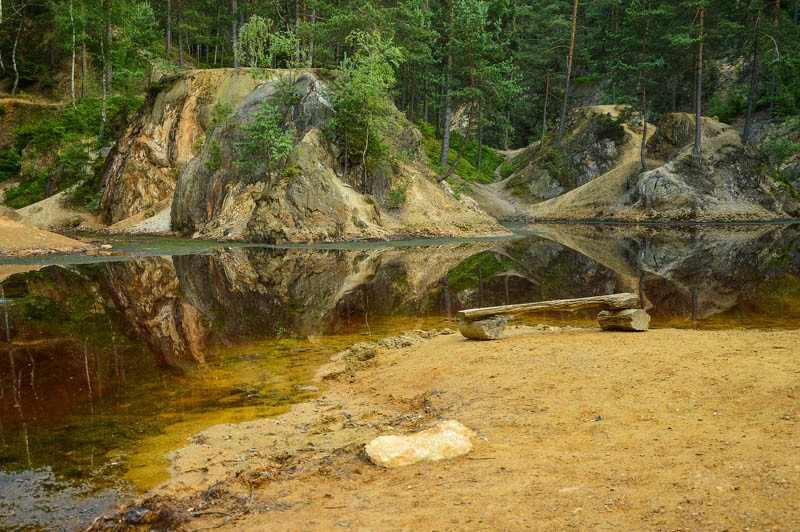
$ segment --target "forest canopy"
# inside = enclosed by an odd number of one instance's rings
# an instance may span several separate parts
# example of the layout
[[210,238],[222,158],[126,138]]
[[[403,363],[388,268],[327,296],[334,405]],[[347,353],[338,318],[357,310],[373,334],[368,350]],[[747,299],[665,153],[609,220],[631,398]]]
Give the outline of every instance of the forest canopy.
[[[169,0],[132,2],[120,0],[0,0],[0,88],[11,94],[24,92],[64,99],[66,93],[77,110],[77,101],[143,94],[154,78],[151,74],[194,68],[246,67],[350,69],[359,52],[356,34],[371,34],[397,52],[392,57],[391,93],[396,105],[411,121],[432,124],[445,147],[456,111],[467,109],[468,136],[501,148],[525,145],[564,123],[564,109],[587,102],[630,104],[653,120],[666,111],[698,111],[725,121],[763,111],[775,116],[796,115],[800,98],[800,37],[797,0],[275,0]],[[441,167],[449,165],[443,153]]]

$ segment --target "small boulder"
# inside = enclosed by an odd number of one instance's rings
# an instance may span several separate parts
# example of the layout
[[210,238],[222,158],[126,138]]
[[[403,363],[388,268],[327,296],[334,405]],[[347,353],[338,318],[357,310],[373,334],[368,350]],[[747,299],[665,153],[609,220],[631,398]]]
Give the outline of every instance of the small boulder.
[[464,455],[470,452],[472,448],[471,437],[475,434],[471,430],[453,419],[439,423],[434,427],[415,434],[404,436],[387,435],[376,438],[366,446],[366,451],[372,462],[377,465],[389,468],[401,467],[424,461],[435,461],[452,458]]
[[462,320],[459,324],[459,330],[463,336],[470,339],[483,340],[494,340],[502,338],[505,332],[507,321],[505,317],[493,317],[484,320],[470,321]]

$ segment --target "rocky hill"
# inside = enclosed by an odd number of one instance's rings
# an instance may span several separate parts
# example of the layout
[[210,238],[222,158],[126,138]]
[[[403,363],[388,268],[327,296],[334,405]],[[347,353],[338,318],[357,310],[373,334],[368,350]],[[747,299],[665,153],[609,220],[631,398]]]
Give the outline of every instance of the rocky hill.
[[[495,220],[467,201],[460,201],[437,184],[421,149],[419,131],[401,119],[399,131],[387,142],[390,152],[381,168],[367,170],[347,164],[329,126],[333,112],[328,72],[315,70],[262,72],[262,77],[241,69],[194,70],[164,81],[160,90],[152,91],[138,116],[107,159],[103,180],[103,211],[112,229],[123,232],[163,233],[172,229],[186,235],[213,239],[273,242],[298,242],[390,237],[409,234],[459,236],[504,233]],[[248,130],[264,100],[286,110],[284,129],[295,132],[291,152],[280,168],[270,168],[269,161],[255,158],[243,149]],[[227,116],[220,116],[220,109],[228,109]]]
[[[663,114],[657,128],[650,125],[646,151],[649,170],[642,171],[640,157],[641,130],[620,119],[621,106],[597,106],[577,110],[574,121],[577,125],[561,152],[554,155],[552,147],[534,145],[511,162],[519,167],[496,188],[512,197],[522,215],[539,220],[690,221],[738,221],[787,219],[800,215],[800,203],[792,186],[775,181],[770,172],[767,157],[757,148],[744,146],[736,129],[711,118],[702,118],[702,154],[694,154],[692,148],[695,129],[693,116],[685,113]],[[561,168],[553,161],[561,161]]]

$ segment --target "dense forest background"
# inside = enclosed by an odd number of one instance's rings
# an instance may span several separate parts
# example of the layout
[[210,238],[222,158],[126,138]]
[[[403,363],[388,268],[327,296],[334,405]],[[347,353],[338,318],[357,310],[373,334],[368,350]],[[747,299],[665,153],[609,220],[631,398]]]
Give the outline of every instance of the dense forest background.
[[[198,0],[129,1],[125,0],[0,0],[0,92],[63,101],[64,113],[16,131],[15,144],[0,152],[0,178],[20,171],[22,149],[46,150],[58,142],[65,183],[85,165],[87,136],[104,146],[117,135],[146,93],[165,74],[185,69],[231,67],[354,69],[353,58],[368,55],[366,80],[374,71],[378,88],[388,86],[397,108],[435,141],[442,171],[448,167],[451,125],[458,120],[466,124],[452,141],[478,144],[470,153],[472,162],[481,170],[484,144],[503,149],[523,146],[544,137],[559,141],[569,107],[590,103],[627,104],[656,124],[661,113],[683,111],[716,117],[727,123],[739,122],[746,143],[755,137],[755,118],[797,116],[800,99],[800,35],[797,0]],[[29,192],[31,198],[50,194],[55,185],[42,179]],[[792,152],[800,147],[788,140],[774,149]]]

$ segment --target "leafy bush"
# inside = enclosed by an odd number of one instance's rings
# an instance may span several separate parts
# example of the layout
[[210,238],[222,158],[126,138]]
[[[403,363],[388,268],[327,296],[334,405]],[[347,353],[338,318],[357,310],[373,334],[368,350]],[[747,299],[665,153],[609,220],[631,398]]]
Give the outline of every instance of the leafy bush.
[[236,163],[244,169],[250,169],[262,162],[266,169],[267,176],[271,177],[292,150],[294,137],[293,131],[284,131],[280,124],[281,116],[278,110],[267,101],[263,99],[261,109],[252,114],[254,122],[249,125],[242,126],[242,130],[246,133],[247,137],[244,141],[236,143],[236,147],[242,150],[242,156]]
[[228,101],[220,99],[213,108],[212,115],[212,124],[216,127],[229,127],[235,123],[235,111],[233,106]]
[[45,171],[35,176],[34,178],[23,181],[15,187],[5,192],[4,201],[6,205],[14,209],[18,209],[37,202],[44,199],[49,172]]
[[795,155],[800,154],[800,143],[796,142],[785,136],[776,136],[770,138],[762,144],[762,148],[769,158],[771,163],[776,166],[779,166],[790,157]]
[[[467,145],[454,173],[467,181],[485,183],[491,183],[494,179],[494,170],[503,163],[503,158],[490,148],[484,145],[482,156],[482,169],[477,169],[478,142],[473,139]],[[423,147],[430,165],[436,172],[443,173],[444,169],[438,164],[441,150],[441,141],[435,138],[435,131],[432,125],[420,121],[417,126],[423,134]],[[458,133],[451,134],[450,149],[448,156],[448,164],[452,164],[455,160],[464,140]]]
[[205,166],[213,171],[218,169],[222,166],[223,158],[223,151],[220,142],[214,137],[209,143],[208,154],[205,162]]
[[406,202],[408,185],[404,183],[397,183],[388,191],[386,199],[386,206],[391,209],[399,208]]
[[14,148],[8,148],[0,151],[0,183],[10,177],[18,174],[21,167],[21,161],[20,154]]
[[712,97],[704,114],[711,116],[717,117],[721,122],[730,124],[737,116],[741,116],[746,110],[747,106],[747,85],[740,84],[731,88],[727,94],[717,94]]

